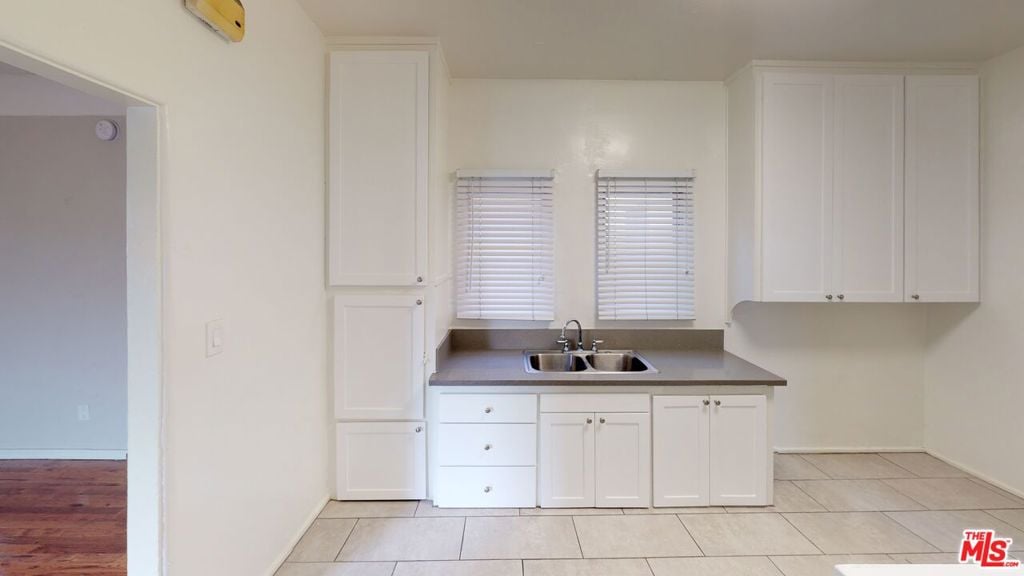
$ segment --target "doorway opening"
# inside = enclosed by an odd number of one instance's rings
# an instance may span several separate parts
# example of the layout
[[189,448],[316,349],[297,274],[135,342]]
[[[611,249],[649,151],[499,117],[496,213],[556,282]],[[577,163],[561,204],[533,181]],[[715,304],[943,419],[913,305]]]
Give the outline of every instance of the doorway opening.
[[0,573],[31,567],[35,573],[154,574],[162,573],[161,255],[159,205],[159,105],[0,42],[0,275],[0,438],[0,493],[11,495],[0,512]]

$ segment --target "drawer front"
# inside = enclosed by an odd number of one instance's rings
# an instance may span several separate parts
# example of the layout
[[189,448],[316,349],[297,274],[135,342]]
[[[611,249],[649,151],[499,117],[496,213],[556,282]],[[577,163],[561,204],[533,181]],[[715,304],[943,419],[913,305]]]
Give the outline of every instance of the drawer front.
[[447,423],[440,425],[439,462],[441,466],[536,466],[536,424],[457,424]]
[[530,394],[442,394],[439,403],[440,422],[457,423],[535,423],[537,416],[537,396]]
[[646,394],[542,394],[540,402],[540,411],[546,413],[565,413],[588,412],[597,413],[601,412],[616,413],[650,413],[650,396]]
[[448,508],[476,508],[535,507],[537,503],[536,498],[536,467],[441,467],[434,497],[436,506]]

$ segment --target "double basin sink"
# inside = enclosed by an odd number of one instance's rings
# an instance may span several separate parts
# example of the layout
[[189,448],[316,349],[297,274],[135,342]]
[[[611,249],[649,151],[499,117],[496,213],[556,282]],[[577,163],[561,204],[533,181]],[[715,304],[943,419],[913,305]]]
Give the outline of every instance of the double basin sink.
[[530,373],[555,372],[610,373],[650,373],[657,372],[647,360],[633,351],[602,351],[598,352],[586,351],[565,352],[559,351],[525,351],[524,356],[525,370]]

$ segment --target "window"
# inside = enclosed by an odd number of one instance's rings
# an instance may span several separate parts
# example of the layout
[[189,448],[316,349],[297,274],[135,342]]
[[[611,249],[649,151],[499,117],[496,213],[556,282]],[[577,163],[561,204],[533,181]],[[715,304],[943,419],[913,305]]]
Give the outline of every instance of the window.
[[476,171],[459,170],[456,181],[456,316],[465,319],[554,320],[552,172]]
[[597,304],[598,320],[677,320],[694,318],[694,173],[690,172],[668,174],[619,172],[600,170],[597,175]]

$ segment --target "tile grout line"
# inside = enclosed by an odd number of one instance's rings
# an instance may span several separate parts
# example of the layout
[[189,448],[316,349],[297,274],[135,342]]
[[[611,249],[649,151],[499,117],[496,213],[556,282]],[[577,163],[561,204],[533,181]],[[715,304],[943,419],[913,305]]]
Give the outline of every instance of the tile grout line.
[[767,555],[769,562],[774,566],[776,571],[780,574],[787,576],[784,570],[779,566],[771,555]]
[[463,523],[462,536],[460,542],[460,548],[458,557],[459,561],[463,559],[463,553],[466,535],[467,530],[466,530],[468,522],[468,517],[462,517]]
[[684,530],[694,543],[701,555],[701,557],[708,557],[705,553],[702,548],[699,544],[696,539],[689,530],[685,523],[681,517],[681,514],[676,514],[677,521],[683,526]]
[[827,553],[820,547],[809,537],[804,533],[787,517],[785,513],[780,513],[779,516],[781,517],[798,533],[823,555],[827,555]]
[[799,458],[809,465],[814,469],[826,476],[826,478],[835,479],[830,475],[816,466],[809,460],[805,458],[805,454],[799,453],[795,453]]
[[582,559],[586,558],[582,550],[582,547],[578,532],[578,529],[576,523],[576,516],[571,516],[575,537],[576,535],[577,544],[580,551],[580,558]]
[[351,528],[345,538],[335,557],[334,562],[338,562],[344,548],[351,536],[355,531],[361,519],[356,517],[356,521]]
[[650,558],[643,558],[644,562],[646,565],[649,572],[650,576],[655,576],[653,568],[650,564]]
[[804,494],[812,501],[819,505],[824,511],[831,512],[829,508],[819,501],[815,499],[812,495],[802,488],[796,482],[798,481],[789,481],[798,491]]

